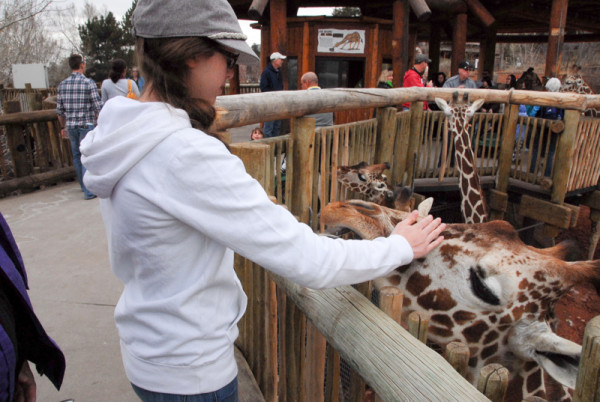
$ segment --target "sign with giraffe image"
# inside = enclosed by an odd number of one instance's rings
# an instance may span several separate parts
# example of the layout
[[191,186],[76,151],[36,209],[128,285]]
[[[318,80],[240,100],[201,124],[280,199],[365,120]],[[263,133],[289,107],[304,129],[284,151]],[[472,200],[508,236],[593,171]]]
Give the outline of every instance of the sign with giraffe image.
[[365,30],[351,30],[329,29],[318,29],[318,46],[317,51],[321,53],[343,53],[364,54],[365,48]]

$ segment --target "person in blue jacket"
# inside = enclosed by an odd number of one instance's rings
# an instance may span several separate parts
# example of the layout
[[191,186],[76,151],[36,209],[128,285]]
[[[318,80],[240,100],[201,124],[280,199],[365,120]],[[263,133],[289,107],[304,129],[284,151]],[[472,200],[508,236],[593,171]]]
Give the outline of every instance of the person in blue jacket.
[[[286,56],[278,52],[273,52],[270,57],[270,62],[262,73],[260,80],[260,88],[261,92],[280,91],[284,89],[281,68],[286,57]],[[274,120],[276,121],[264,122],[264,138],[279,136],[281,129],[281,120]]]
[[28,362],[33,362],[36,366],[38,373],[47,376],[58,390],[61,386],[65,369],[65,359],[63,353],[45,331],[35,314],[27,292],[28,287],[27,276],[21,255],[14,238],[4,217],[0,213],[0,396],[0,401],[19,401],[34,402],[36,398],[36,383]]

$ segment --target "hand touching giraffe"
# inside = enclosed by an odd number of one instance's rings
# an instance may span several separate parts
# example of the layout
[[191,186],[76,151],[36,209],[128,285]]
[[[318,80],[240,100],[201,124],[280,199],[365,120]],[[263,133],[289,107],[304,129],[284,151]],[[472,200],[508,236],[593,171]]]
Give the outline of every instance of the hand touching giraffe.
[[435,219],[430,215],[418,221],[419,211],[412,211],[409,216],[397,224],[391,234],[398,234],[403,236],[408,242],[413,249],[414,259],[426,257],[425,256],[431,251],[438,247],[444,239],[441,234],[446,228],[446,224],[441,223],[440,217]]

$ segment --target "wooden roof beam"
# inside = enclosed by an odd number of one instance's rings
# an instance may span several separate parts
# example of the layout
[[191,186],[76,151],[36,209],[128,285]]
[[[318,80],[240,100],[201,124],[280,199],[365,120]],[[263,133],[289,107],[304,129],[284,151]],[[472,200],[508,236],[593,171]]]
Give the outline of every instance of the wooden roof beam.
[[432,13],[425,0],[408,0],[411,8],[417,17],[418,21],[426,21],[430,18]]
[[254,20],[258,20],[262,18],[265,9],[267,4],[268,4],[269,0],[253,0],[249,8],[248,13],[249,18]]
[[485,7],[479,0],[465,0],[466,3],[469,10],[488,28],[493,25],[496,21],[494,17]]

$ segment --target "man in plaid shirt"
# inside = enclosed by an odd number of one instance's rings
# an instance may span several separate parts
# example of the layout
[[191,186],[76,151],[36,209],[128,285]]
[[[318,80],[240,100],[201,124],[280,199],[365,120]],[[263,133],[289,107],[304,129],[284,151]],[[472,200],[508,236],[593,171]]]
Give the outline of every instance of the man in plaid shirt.
[[70,139],[73,161],[76,172],[77,178],[84,193],[84,199],[88,200],[97,197],[88,191],[83,182],[83,177],[85,170],[81,162],[80,144],[88,132],[95,127],[96,118],[102,107],[102,103],[95,82],[85,77],[85,63],[82,56],[73,54],[69,59],[69,65],[72,70],[71,75],[59,84],[58,90],[56,111],[61,128],[61,135]]

